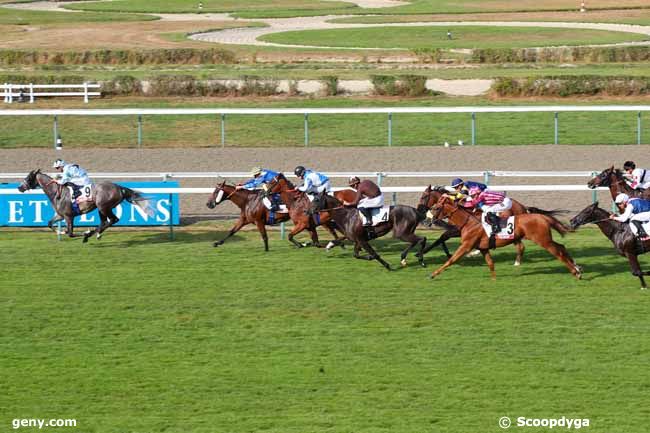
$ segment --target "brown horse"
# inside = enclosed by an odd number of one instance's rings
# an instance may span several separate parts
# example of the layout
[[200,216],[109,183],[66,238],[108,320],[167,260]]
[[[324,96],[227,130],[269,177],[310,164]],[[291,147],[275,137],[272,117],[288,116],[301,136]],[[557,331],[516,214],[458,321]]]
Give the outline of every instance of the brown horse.
[[[414,208],[402,205],[392,206],[390,212],[388,221],[379,224],[369,230],[363,226],[358,209],[354,207],[343,206],[342,202],[335,198],[332,207],[332,197],[323,192],[314,198],[311,209],[313,212],[330,211],[338,229],[344,233],[346,238],[354,242],[354,257],[359,259],[376,260],[382,264],[386,269],[391,270],[390,266],[372,247],[369,243],[370,240],[383,236],[392,231],[395,237],[409,244],[401,253],[401,265],[406,267],[406,256],[411,249],[419,245],[419,251],[417,255],[420,265],[425,266],[422,253],[426,244],[426,237],[415,236],[415,231],[418,225],[425,217]],[[362,248],[368,252],[370,256],[359,256]]]
[[[322,225],[334,236],[336,243],[341,242],[335,230],[336,226],[332,220],[331,211],[327,210],[314,213],[310,212],[311,202],[307,194],[296,189],[294,185],[282,174],[278,174],[272,181],[268,183],[268,188],[271,194],[280,194],[283,203],[286,204],[289,211],[289,215],[295,226],[288,235],[288,240],[294,245],[299,248],[306,246],[295,240],[293,237],[304,230],[309,230],[312,240],[312,246],[321,247],[316,229],[317,226]],[[333,197],[327,205],[332,207],[336,206]]]
[[[208,208],[213,209],[225,200],[229,200],[240,208],[240,214],[239,218],[226,237],[218,241],[214,242],[213,246],[217,247],[223,244],[229,238],[246,225],[255,223],[263,239],[265,251],[269,251],[268,244],[268,238],[266,230],[266,226],[269,220],[270,212],[264,205],[262,201],[263,197],[260,191],[236,190],[235,186],[229,185],[228,186],[225,181],[217,185],[206,204]],[[285,212],[276,214],[274,223],[283,222],[289,220],[289,214]]]
[[[511,209],[500,213],[500,216],[507,218],[513,215],[532,214],[540,214],[553,217],[558,214],[564,213],[567,211],[559,210],[555,210],[549,211],[534,207],[528,207],[511,198],[512,202]],[[447,191],[442,187],[433,187],[429,185],[422,194],[418,203],[418,211],[425,212],[432,208]],[[424,252],[425,254],[433,248],[441,244],[448,257],[451,257],[445,244],[447,240],[453,237],[460,237],[460,230],[453,226],[442,226],[445,230],[438,240],[428,246]],[[514,266],[520,266],[522,261],[525,247],[522,241],[515,241],[517,252]],[[434,224],[439,225],[435,220]],[[476,214],[480,214],[480,211]]]
[[[79,205],[79,214],[85,214],[98,209],[100,224],[96,229],[88,230],[83,234],[83,242],[86,243],[91,236],[96,233],[97,239],[101,239],[103,231],[117,223],[119,219],[114,213],[112,209],[125,200],[143,209],[150,217],[154,214],[149,205],[148,199],[132,189],[107,181],[95,184],[92,193],[92,200]],[[74,232],[74,223],[75,213],[73,209],[69,188],[61,186],[55,179],[37,169],[29,173],[17,189],[21,192],[40,187],[48,198],[55,212],[54,217],[48,222],[48,226],[51,230],[55,230],[54,223],[65,219],[67,229],[67,235],[71,238],[75,237]]]
[[638,197],[646,199],[650,199],[650,189],[645,189],[638,190],[632,189],[625,179],[622,171],[611,166],[611,167],[604,170],[599,174],[592,178],[587,184],[590,189],[594,189],[598,187],[609,187],[610,193],[613,201],[619,193],[624,193],[632,197]]
[[[471,212],[455,203],[448,196],[444,196],[433,206],[433,212],[435,219],[448,218],[449,222],[459,228],[461,235],[461,243],[450,259],[438,269],[432,273],[431,278],[435,278],[447,268],[456,262],[473,249],[479,249],[483,255],[490,270],[492,279],[496,279],[494,268],[494,263],[489,250],[489,238],[485,231],[479,218]],[[563,263],[576,278],[580,279],[582,271],[575,263],[563,245],[553,241],[551,229],[555,230],[563,236],[571,230],[554,217],[540,214],[523,214],[515,216],[514,239],[496,239],[496,248],[502,247],[525,238],[534,242],[545,249]]]

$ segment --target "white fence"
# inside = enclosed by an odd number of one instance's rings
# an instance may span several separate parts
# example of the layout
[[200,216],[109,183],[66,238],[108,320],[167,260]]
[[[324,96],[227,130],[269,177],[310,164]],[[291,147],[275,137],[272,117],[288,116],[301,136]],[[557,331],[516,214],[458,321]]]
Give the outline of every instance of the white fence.
[[[581,178],[588,179],[594,176],[598,171],[461,171],[457,172],[328,172],[327,175],[331,178],[342,178],[346,179],[353,175],[362,178],[375,178],[380,186],[385,179],[414,178],[444,178],[446,184],[452,177],[473,178],[480,178],[488,185],[491,179],[501,177],[526,177],[543,178],[547,177],[562,178]],[[166,181],[176,179],[241,179],[250,177],[250,172],[186,172],[152,173],[114,172],[98,172],[88,175],[94,179],[154,179]],[[585,183],[579,184],[498,185],[494,188],[499,190],[510,191],[546,191],[550,192],[565,191],[591,191]],[[144,193],[193,194],[210,194],[215,187],[202,187],[200,188],[142,188],[138,190]],[[422,192],[427,185],[418,186],[382,186],[383,191],[389,193],[409,193]],[[23,179],[28,173],[0,173],[0,179]],[[10,192],[0,190],[0,194],[9,194]],[[292,174],[284,173],[289,177],[296,177]],[[40,191],[31,191],[36,194]],[[332,188],[338,190],[344,188]]]
[[221,147],[226,145],[226,115],[304,115],[304,144],[308,147],[310,140],[310,129],[309,116],[314,114],[325,115],[385,114],[387,118],[387,146],[393,145],[393,114],[429,114],[462,113],[471,114],[471,145],[476,144],[476,114],[481,113],[524,113],[543,112],[554,113],[554,143],[559,144],[559,112],[636,112],[637,127],[636,132],[637,145],[642,143],[642,113],[650,111],[650,105],[593,105],[589,106],[482,106],[448,107],[393,107],[371,108],[208,108],[165,108],[150,109],[144,108],[122,109],[50,109],[0,110],[0,116],[52,116],[55,141],[58,136],[57,116],[137,116],[137,144],[142,147],[143,115],[216,115],[220,120]]
[[[35,97],[75,96],[82,96],[87,104],[90,96],[101,96],[101,92],[95,91],[89,91],[89,89],[99,89],[101,84],[93,84],[85,83],[77,85],[71,84],[55,84],[51,85],[43,84],[12,84],[4,83],[0,88],[4,96],[4,103],[13,103],[15,99],[24,99],[29,98],[29,103],[34,103]],[[81,89],[81,91],[63,91],[67,89]],[[63,89],[57,92],[51,90],[58,90]]]

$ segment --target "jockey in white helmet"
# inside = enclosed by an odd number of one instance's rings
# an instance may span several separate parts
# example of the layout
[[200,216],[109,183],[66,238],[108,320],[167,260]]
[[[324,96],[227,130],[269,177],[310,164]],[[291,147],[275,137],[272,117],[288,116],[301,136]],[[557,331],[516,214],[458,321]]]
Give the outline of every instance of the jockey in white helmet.
[[637,233],[640,238],[644,238],[648,236],[642,226],[645,222],[650,221],[650,200],[638,198],[631,198],[626,194],[622,193],[617,195],[615,202],[619,210],[622,210],[622,214],[618,216],[612,214],[609,218],[619,222],[629,222],[637,228]]
[[63,159],[58,159],[54,162],[52,167],[61,173],[60,177],[58,181],[61,185],[69,185],[73,186],[74,193],[73,195],[73,199],[80,195],[80,190],[83,186],[93,184],[86,171],[77,164],[66,163]]

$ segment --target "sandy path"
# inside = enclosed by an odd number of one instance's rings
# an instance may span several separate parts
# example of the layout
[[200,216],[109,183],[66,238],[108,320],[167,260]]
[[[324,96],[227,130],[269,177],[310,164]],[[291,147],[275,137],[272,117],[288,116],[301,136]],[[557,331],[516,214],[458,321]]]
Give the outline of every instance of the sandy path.
[[[333,23],[328,21],[337,18],[345,18],[345,16],[321,16],[317,17],[304,17],[277,19],[269,19],[251,20],[265,23],[269,27],[259,28],[242,28],[203,33],[192,35],[192,39],[210,42],[226,44],[271,46],[282,47],[291,47],[341,49],[369,49],[359,47],[355,48],[323,47],[304,45],[288,45],[265,42],[257,40],[261,36],[280,32],[323,29],[363,28],[380,27],[436,27],[469,26],[514,27],[535,27],[613,31],[646,35],[650,37],[650,26],[645,26],[626,24],[602,23],[543,22],[511,21],[486,21],[456,22],[452,21],[436,22],[387,23],[367,24],[355,24]],[[626,44],[642,44],[647,46],[650,42],[623,43]]]
[[[253,148],[209,149],[71,149],[58,152],[47,149],[17,149],[0,151],[0,172],[25,172],[38,167],[48,168],[54,159],[61,157],[78,162],[90,171],[172,172],[177,171],[248,171],[252,165],[260,165],[279,170],[291,172],[296,165],[303,164],[324,171],[481,171],[485,170],[550,171],[584,171],[601,170],[613,164],[620,165],[627,159],[635,160],[639,166],[650,167],[650,146],[600,146],[529,145],[525,146],[468,146],[446,149],[441,147],[301,148],[257,149]],[[530,205],[545,208],[562,208],[577,212],[591,201],[591,192],[514,192],[508,195]],[[490,184],[583,184],[588,178],[494,178]],[[182,196],[182,212],[184,216],[212,217],[216,214],[205,207],[206,197],[200,195]],[[399,185],[415,186],[450,182],[448,178],[398,179],[384,179],[384,186]],[[184,186],[209,187],[215,182],[209,179],[182,180]],[[416,204],[419,194],[399,194],[399,203]],[[236,211],[230,204],[217,209],[222,213],[232,214]],[[605,193],[600,193],[599,198],[607,207],[611,201]],[[341,186],[345,180],[336,178],[333,185]]]

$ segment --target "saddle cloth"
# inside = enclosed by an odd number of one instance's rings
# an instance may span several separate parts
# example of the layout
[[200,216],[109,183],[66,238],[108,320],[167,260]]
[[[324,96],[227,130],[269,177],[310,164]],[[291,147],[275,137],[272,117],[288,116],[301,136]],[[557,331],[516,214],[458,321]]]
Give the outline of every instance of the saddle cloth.
[[[495,235],[497,239],[514,239],[515,221],[514,215],[506,219],[502,218],[499,219],[499,224],[501,231]],[[492,233],[492,228],[491,224],[487,223],[485,219],[486,215],[484,212],[481,217],[481,221],[485,232],[489,237]]]
[[[390,205],[384,205],[383,207],[377,208],[373,208],[371,213],[372,217],[372,226],[375,226],[381,223],[388,221],[390,213]],[[359,211],[359,215],[361,219],[363,224],[365,225],[367,221],[364,215]]]
[[[642,226],[646,232],[646,233],[650,234],[650,221],[643,223]],[[632,232],[635,236],[638,236],[638,232],[636,227],[635,225],[630,223],[629,225]]]
[[[87,202],[93,202],[93,195],[94,185],[92,184],[82,185],[79,189],[80,194],[74,201],[75,203],[80,204]],[[74,197],[74,191],[73,187],[69,186],[68,187],[70,193],[70,197]]]

